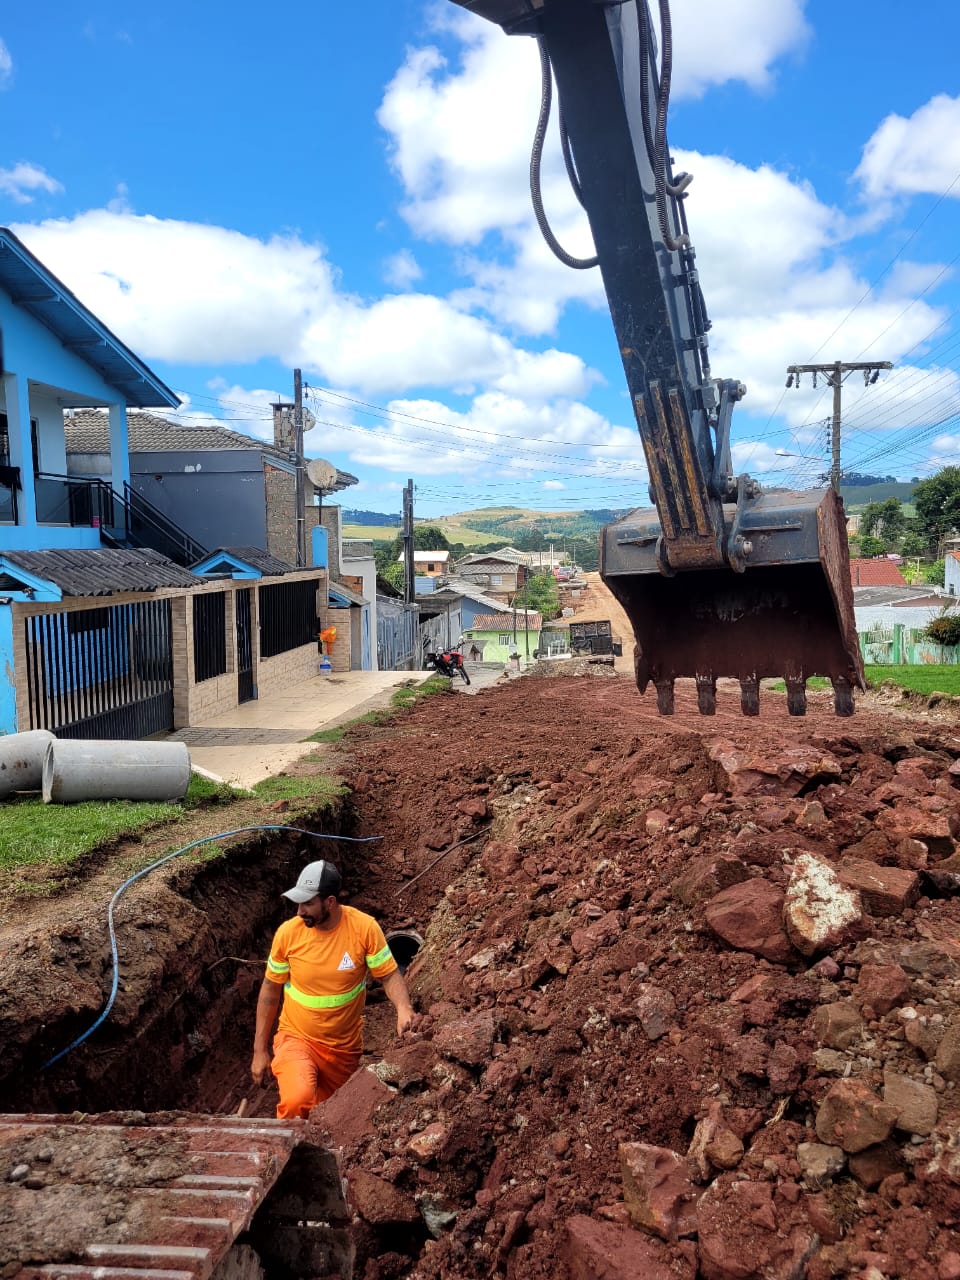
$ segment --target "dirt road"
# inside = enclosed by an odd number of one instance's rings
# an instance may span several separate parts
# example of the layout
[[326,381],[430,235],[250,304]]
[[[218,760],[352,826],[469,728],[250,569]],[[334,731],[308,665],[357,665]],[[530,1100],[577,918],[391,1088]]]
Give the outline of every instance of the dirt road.
[[[426,940],[408,975],[423,1022],[418,1035],[398,1046],[383,1002],[369,1005],[366,1066],[316,1117],[341,1153],[362,1280],[450,1278],[718,1280],[854,1277],[960,1278],[960,1171],[956,1155],[960,1078],[960,734],[955,724],[863,703],[852,722],[833,718],[828,694],[811,693],[807,719],[789,720],[782,695],[766,696],[760,718],[744,721],[732,696],[710,720],[697,715],[692,690],[678,692],[676,717],[662,720],[628,677],[586,663],[544,663],[544,673],[499,683],[472,696],[436,695],[384,726],[359,726],[327,758],[349,788],[340,831],[380,841],[338,848],[350,899],[392,927],[414,927]],[[0,1033],[7,1047],[5,1109],[118,1105],[231,1110],[245,1093],[257,963],[277,914],[254,917],[256,893],[266,902],[308,846],[237,854],[137,887],[118,920],[122,983],[115,1020],[43,1080],[29,1076],[42,1046],[66,1041],[101,1003],[109,982],[102,904],[77,891],[36,908],[30,927],[0,955]],[[274,1102],[269,1090],[253,1101],[266,1115]]]

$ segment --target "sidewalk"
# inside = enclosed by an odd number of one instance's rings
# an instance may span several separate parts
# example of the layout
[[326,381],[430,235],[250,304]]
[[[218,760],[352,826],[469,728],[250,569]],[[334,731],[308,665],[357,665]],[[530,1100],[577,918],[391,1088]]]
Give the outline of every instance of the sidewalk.
[[170,735],[167,740],[187,743],[192,764],[232,785],[247,788],[267,777],[283,771],[289,764],[316,749],[316,744],[304,740],[321,729],[332,728],[372,711],[390,706],[392,693],[405,685],[422,683],[432,675],[431,671],[351,671],[315,677],[288,690],[249,702]]

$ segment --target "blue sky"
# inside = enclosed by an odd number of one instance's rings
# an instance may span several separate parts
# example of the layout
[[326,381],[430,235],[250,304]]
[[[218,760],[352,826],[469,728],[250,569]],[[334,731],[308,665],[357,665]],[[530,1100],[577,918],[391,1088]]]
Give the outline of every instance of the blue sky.
[[[315,420],[305,446],[361,478],[345,504],[399,512],[402,484],[414,478],[418,516],[507,503],[553,510],[646,504],[645,468],[597,272],[569,272],[543,246],[528,206],[527,165],[539,94],[536,49],[440,0],[374,0],[363,6],[323,3],[138,6],[53,0],[40,11],[16,5],[0,16],[0,218],[183,398],[186,422],[214,416],[247,433],[270,437],[270,401],[292,395],[292,368],[302,367]],[[897,367],[868,390],[853,376],[845,389],[844,467],[911,478],[960,459],[960,350],[957,261],[960,251],[960,6],[937,0],[914,22],[889,0],[730,0],[674,0],[675,72],[669,137],[679,166],[695,174],[687,209],[710,314],[712,373],[745,381],[749,393],[734,415],[735,461],[767,483],[807,484],[825,469],[829,392],[783,388],[787,363],[888,358]],[[545,161],[544,196],[560,238],[575,252],[589,252],[589,237],[552,144]]]

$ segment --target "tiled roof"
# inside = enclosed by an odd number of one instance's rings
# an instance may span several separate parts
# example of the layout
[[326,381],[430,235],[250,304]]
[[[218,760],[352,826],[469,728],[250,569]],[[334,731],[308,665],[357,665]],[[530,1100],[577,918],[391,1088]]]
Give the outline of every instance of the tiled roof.
[[485,614],[477,614],[468,631],[496,631],[503,632],[512,630],[515,622],[518,632],[525,630],[538,631],[542,629],[542,619],[538,612],[528,611],[526,616],[522,610],[518,610],[516,614],[508,612]]
[[[278,449],[274,444],[210,422],[195,426],[169,419],[160,415],[137,411],[127,413],[129,453],[249,449],[288,462],[290,456],[286,451]],[[66,454],[110,454],[109,417],[104,411],[94,409],[79,409],[64,418]],[[335,492],[358,483],[357,477],[338,469],[336,488],[325,492]]]
[[4,554],[2,558],[14,569],[18,568],[52,583],[68,596],[103,596],[124,592],[147,592],[170,587],[190,587],[201,584],[203,580],[156,551],[145,549],[104,549],[85,550],[13,551]]
[[[227,428],[209,424],[195,426],[176,422],[156,414],[130,411],[127,416],[130,453],[224,449],[254,449],[277,454],[274,445]],[[65,417],[66,454],[101,454],[110,452],[109,423],[106,412],[93,409],[75,411]]]
[[885,558],[875,559],[854,559],[850,560],[851,581],[854,587],[871,586],[902,586],[907,585],[899,569],[895,563]]
[[294,566],[260,548],[248,546],[218,547],[203,557],[203,561],[207,561],[218,555],[227,554],[258,570],[265,576],[277,576],[298,571]]

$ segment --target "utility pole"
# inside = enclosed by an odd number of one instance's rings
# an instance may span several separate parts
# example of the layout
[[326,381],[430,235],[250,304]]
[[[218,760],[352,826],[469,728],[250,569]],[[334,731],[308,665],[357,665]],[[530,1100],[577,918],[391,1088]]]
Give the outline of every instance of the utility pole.
[[406,604],[415,604],[415,571],[413,525],[413,479],[409,479],[403,491],[402,532],[404,563],[404,599]]
[[893,369],[890,361],[854,362],[836,362],[822,364],[807,364],[788,366],[786,387],[800,386],[802,373],[810,373],[813,377],[813,386],[816,387],[818,376],[823,376],[828,385],[833,388],[833,412],[831,430],[831,455],[830,484],[839,493],[841,474],[841,430],[843,377],[848,373],[858,371],[863,373],[865,386],[875,384],[881,370]]
[[301,369],[297,368],[294,371],[294,418],[295,436],[294,443],[296,459],[296,490],[295,503],[296,535],[296,563],[298,568],[304,567],[306,562],[305,543],[305,508],[304,485],[303,430],[303,410],[302,377]]

